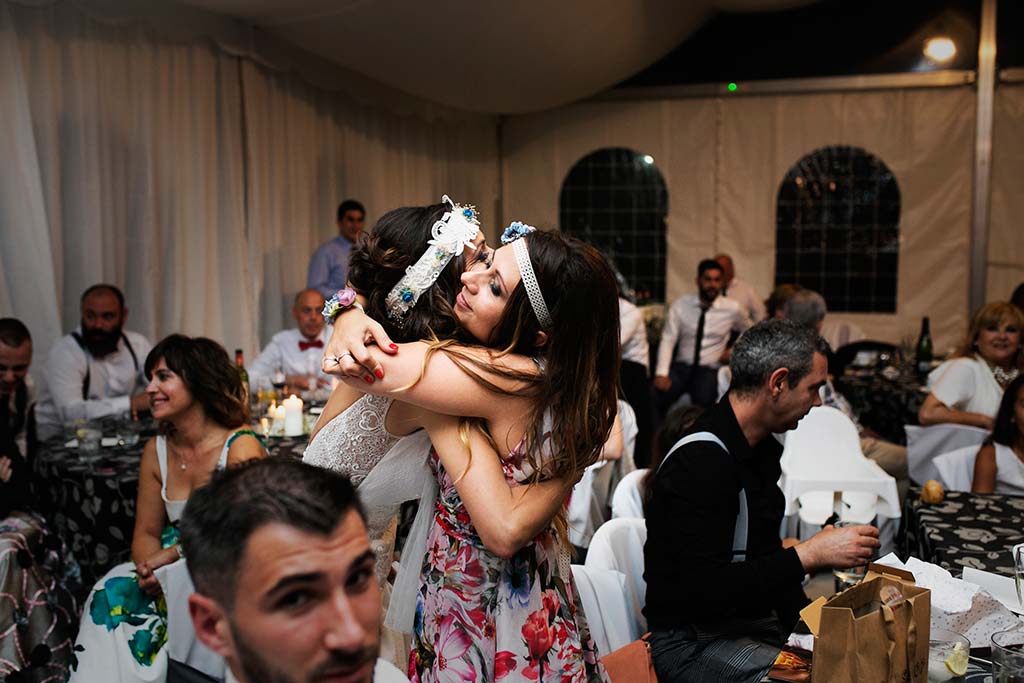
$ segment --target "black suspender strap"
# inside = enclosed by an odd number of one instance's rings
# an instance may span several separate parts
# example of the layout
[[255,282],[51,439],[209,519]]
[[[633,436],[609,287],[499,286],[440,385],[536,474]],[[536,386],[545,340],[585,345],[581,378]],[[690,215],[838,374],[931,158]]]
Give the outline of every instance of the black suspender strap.
[[[82,401],[88,400],[91,378],[91,355],[86,348],[84,340],[81,335],[76,332],[70,334],[85,354],[87,366],[85,375],[82,386]],[[138,376],[140,371],[139,361],[135,352],[126,335],[122,332],[120,337],[132,358],[136,376]]]

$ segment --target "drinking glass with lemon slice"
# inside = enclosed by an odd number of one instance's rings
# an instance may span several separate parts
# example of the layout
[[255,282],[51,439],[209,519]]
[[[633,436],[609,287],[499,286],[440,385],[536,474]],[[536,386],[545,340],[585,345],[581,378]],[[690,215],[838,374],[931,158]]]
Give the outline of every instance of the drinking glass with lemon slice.
[[967,673],[970,652],[970,641],[964,636],[958,633],[941,629],[931,629],[929,645],[928,678],[929,683],[939,683],[958,680]]

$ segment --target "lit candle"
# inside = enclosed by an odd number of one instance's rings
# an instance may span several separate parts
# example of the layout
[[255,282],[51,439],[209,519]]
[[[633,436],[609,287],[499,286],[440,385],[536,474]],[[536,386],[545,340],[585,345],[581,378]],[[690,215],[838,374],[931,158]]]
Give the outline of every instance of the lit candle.
[[286,411],[284,405],[278,405],[271,409],[272,426],[271,429],[275,435],[280,435],[284,429],[284,423],[286,415]]
[[294,394],[283,401],[283,407],[285,411],[285,436],[300,436],[304,433],[303,414],[303,401]]
[[267,413],[267,417],[274,420],[276,407],[277,407],[276,400],[272,400],[272,401],[268,408]]
[[270,423],[267,417],[261,417],[260,421],[262,432],[264,436],[270,436]]

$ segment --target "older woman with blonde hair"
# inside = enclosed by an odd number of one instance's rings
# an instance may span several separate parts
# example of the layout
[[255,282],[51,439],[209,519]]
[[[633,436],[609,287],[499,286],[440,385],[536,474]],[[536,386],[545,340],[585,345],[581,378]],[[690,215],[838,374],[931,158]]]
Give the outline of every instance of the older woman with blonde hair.
[[1024,326],[1024,313],[1008,302],[993,302],[984,306],[973,316],[968,334],[952,357],[930,374],[928,384],[929,393],[919,411],[919,419],[922,425],[941,423],[957,423],[991,430],[1005,389],[1024,369],[1024,354],[1021,347],[1021,331]]

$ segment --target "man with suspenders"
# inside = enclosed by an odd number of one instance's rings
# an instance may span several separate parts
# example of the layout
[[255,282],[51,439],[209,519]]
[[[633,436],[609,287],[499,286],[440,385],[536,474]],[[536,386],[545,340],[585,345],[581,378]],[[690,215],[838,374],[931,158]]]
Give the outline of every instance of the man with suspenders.
[[144,392],[145,380],[141,370],[152,345],[142,334],[122,329],[128,313],[121,290],[111,284],[97,284],[87,289],[81,297],[81,323],[78,329],[58,339],[51,348],[44,371],[45,385],[36,412],[40,436],[46,438],[58,433],[63,422],[78,419],[90,420],[131,411],[137,413],[149,410],[148,400]]
[[761,681],[808,601],[801,586],[804,575],[821,570],[863,564],[878,545],[877,530],[869,526],[826,529],[805,542],[784,549],[779,534],[785,503],[778,485],[782,448],[772,435],[793,429],[810,408],[821,404],[819,389],[827,378],[827,343],[813,331],[785,320],[769,320],[754,326],[740,337],[731,353],[732,386],[720,402],[707,411],[664,459],[654,479],[646,519],[648,533],[645,549],[646,606],[644,610],[651,632],[651,651],[659,681]]

